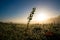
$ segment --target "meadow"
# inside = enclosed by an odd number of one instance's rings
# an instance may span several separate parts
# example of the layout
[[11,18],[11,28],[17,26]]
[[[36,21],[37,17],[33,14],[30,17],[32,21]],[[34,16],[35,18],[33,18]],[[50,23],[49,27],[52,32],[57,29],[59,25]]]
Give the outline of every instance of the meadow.
[[[27,24],[18,24],[10,23],[6,23],[0,22],[0,40],[59,40],[60,38],[60,24],[53,24],[55,23],[47,24],[30,24],[27,30]],[[47,32],[52,32],[50,33],[45,33]],[[50,38],[48,38],[49,36]],[[54,36],[53,37],[53,35],[54,35]],[[51,38],[51,37],[52,37],[53,38]]]

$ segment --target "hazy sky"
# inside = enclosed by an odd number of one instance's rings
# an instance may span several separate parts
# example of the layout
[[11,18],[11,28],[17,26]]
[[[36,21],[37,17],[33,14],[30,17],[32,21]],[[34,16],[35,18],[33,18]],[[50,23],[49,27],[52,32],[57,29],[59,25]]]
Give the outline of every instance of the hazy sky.
[[9,22],[7,21],[12,22],[23,22],[27,21],[27,18],[29,14],[32,10],[33,7],[35,7],[39,9],[40,12],[40,9],[44,9],[42,10],[47,9],[53,11],[52,15],[55,16],[56,15],[60,15],[60,0],[0,0],[0,21]]

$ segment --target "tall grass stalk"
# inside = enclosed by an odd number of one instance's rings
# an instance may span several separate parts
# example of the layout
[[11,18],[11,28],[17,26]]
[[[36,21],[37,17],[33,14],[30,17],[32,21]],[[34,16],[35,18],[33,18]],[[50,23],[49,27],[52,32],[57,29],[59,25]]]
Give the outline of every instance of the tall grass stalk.
[[33,8],[31,13],[30,14],[28,18],[27,29],[28,29],[30,22],[31,21],[33,16],[35,13],[34,13],[36,9],[37,8]]

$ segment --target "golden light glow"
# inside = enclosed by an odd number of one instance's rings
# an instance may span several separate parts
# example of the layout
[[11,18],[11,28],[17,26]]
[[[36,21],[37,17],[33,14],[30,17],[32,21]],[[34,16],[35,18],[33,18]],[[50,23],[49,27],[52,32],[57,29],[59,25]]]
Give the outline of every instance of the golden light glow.
[[47,15],[43,14],[44,13],[40,13],[39,15],[38,13],[37,20],[43,21],[47,19]]
[[37,11],[33,18],[33,21],[38,22],[42,22],[40,23],[45,22],[46,22],[47,19],[48,21],[49,16],[47,15],[49,14],[44,11]]

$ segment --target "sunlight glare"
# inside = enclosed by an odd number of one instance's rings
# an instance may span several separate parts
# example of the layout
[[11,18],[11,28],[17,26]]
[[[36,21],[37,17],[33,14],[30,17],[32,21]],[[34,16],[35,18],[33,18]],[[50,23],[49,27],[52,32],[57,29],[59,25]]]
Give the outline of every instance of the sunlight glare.
[[34,16],[34,20],[38,21],[39,22],[45,22],[48,18],[49,17],[45,11],[40,11],[42,12],[39,11],[38,10]]
[[41,13],[42,14],[38,14],[37,19],[38,20],[43,21],[47,19],[47,16],[45,14]]

